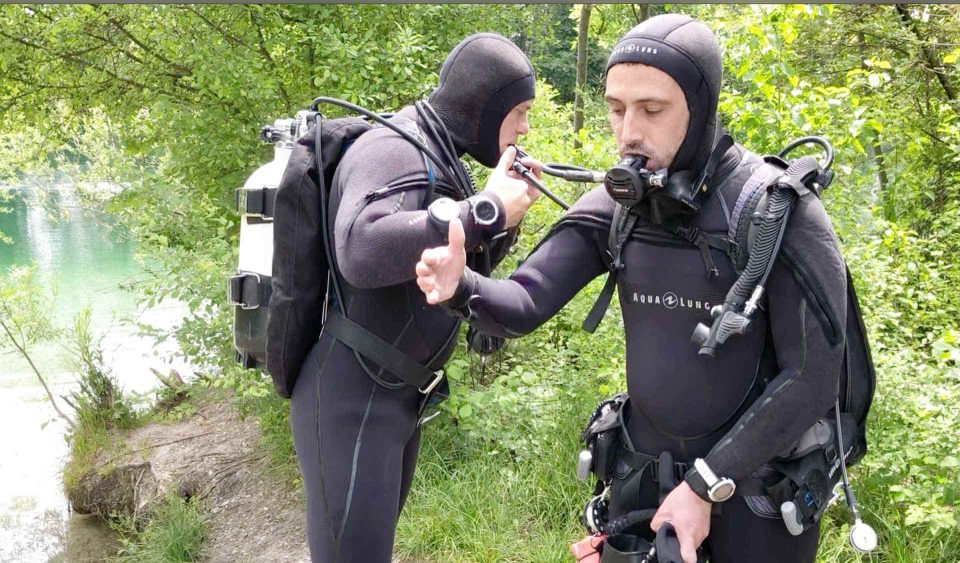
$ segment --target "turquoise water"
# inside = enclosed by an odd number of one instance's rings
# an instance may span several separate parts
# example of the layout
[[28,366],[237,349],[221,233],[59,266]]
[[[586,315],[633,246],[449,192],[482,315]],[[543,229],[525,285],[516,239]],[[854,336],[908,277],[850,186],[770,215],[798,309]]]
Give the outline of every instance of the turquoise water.
[[[72,185],[47,181],[33,181],[20,186],[1,188],[13,194],[12,200],[0,203],[11,211],[0,215],[0,232],[13,240],[12,244],[0,243],[0,270],[4,275],[10,268],[34,264],[46,288],[53,289],[56,297],[45,305],[45,313],[62,327],[72,327],[74,315],[90,306],[92,331],[101,336],[105,362],[127,392],[146,392],[157,384],[150,367],[165,372],[174,367],[187,377],[189,370],[175,355],[175,349],[161,347],[136,333],[132,320],[164,328],[176,325],[184,313],[179,303],[165,303],[146,311],[138,309],[134,293],[121,287],[146,276],[135,257],[136,244],[125,237],[104,214],[82,210]],[[63,421],[59,420],[27,362],[17,354],[0,347],[0,497],[0,561],[46,561],[64,549],[66,538],[71,534],[66,501],[61,491],[60,472],[67,451]],[[30,353],[58,399],[75,387],[72,358],[64,341],[35,346]],[[61,411],[70,409],[61,402]]]

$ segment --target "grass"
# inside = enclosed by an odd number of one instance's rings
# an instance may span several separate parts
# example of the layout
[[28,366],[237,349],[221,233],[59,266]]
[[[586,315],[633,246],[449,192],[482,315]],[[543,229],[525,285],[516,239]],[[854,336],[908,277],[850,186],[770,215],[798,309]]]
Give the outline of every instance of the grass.
[[466,444],[456,436],[457,429],[447,420],[439,420],[424,430],[421,453],[414,484],[398,526],[396,552],[402,557],[418,560],[459,562],[530,561],[564,561],[570,539],[581,535],[576,515],[590,490],[574,478],[575,441],[576,429],[540,438],[538,455],[525,459],[512,459],[504,452],[496,453],[491,444]]
[[187,501],[173,493],[169,493],[164,500],[148,517],[142,529],[137,528],[141,524],[131,517],[121,518],[115,526],[122,535],[123,548],[117,558],[119,563],[176,563],[198,561],[205,532],[205,516],[196,499]]

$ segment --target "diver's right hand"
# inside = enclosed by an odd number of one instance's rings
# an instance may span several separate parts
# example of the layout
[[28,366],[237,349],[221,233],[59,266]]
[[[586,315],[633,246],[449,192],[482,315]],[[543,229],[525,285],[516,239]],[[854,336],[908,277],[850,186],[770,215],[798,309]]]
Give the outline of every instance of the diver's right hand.
[[465,247],[465,236],[462,224],[459,219],[455,219],[449,223],[448,246],[430,248],[423,251],[420,262],[416,264],[417,284],[425,295],[428,304],[436,304],[449,300],[455,293],[465,269],[466,260]]
[[[497,165],[490,175],[484,189],[497,195],[502,204],[505,216],[505,228],[509,229],[519,224],[526,212],[540,196],[540,191],[520,177],[512,168],[513,163],[516,157],[517,148],[511,145],[504,150]],[[537,177],[540,177],[542,164],[529,156],[520,161]]]

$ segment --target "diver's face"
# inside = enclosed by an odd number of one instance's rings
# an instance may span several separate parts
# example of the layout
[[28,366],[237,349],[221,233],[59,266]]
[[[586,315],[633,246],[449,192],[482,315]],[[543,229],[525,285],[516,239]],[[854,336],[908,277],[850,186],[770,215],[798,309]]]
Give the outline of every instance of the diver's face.
[[647,158],[646,169],[655,170],[669,167],[685,137],[689,121],[689,113],[684,95],[679,85],[666,73],[656,68],[638,63],[622,63],[612,66],[607,74],[605,99],[608,106],[608,118],[614,133],[620,158],[630,155],[641,155]]
[[515,145],[519,137],[529,132],[528,113],[532,106],[534,100],[529,100],[519,104],[512,109],[502,121],[499,136],[499,145],[500,155],[509,145]]

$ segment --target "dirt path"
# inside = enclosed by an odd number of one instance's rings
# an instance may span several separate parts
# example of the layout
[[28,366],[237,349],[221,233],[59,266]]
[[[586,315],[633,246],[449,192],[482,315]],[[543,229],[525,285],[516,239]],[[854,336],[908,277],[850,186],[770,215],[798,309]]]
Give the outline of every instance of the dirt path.
[[145,510],[168,490],[178,491],[181,495],[200,498],[208,516],[206,537],[203,547],[202,560],[212,562],[310,562],[305,537],[302,495],[266,474],[264,454],[257,450],[261,432],[252,417],[242,421],[228,400],[208,399],[197,402],[196,412],[181,421],[153,424],[131,431],[124,437],[123,454],[104,455],[98,464],[99,469],[74,506],[85,505],[82,510],[106,514],[120,506],[127,510]]
[[[306,538],[302,494],[268,474],[264,453],[258,450],[261,433],[253,417],[241,420],[230,401],[222,398],[211,398],[196,402],[196,412],[180,421],[151,424],[129,432],[123,439],[122,454],[104,455],[89,485],[73,505],[85,504],[85,508],[77,511],[108,514],[112,511],[145,510],[167,491],[177,491],[183,496],[200,498],[208,519],[201,561],[240,563],[256,562],[287,563],[310,562]],[[425,563],[413,560],[395,559],[393,563]]]

